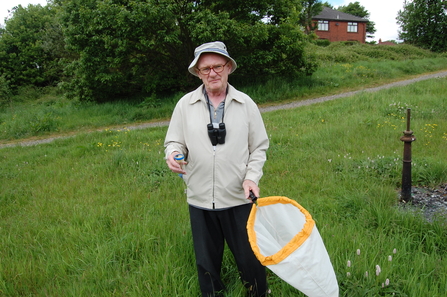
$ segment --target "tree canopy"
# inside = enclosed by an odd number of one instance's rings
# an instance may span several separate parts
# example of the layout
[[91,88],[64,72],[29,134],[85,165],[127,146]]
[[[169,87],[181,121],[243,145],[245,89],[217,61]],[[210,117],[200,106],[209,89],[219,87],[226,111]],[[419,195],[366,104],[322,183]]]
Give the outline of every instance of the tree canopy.
[[309,34],[315,31],[318,27],[318,23],[314,22],[312,18],[320,13],[323,9],[324,4],[319,0],[303,0],[302,2],[303,6],[300,19],[300,22],[304,29],[306,34]]
[[55,11],[40,5],[29,5],[27,8],[20,5],[12,9],[13,17],[6,20],[6,27],[0,30],[0,70],[8,84],[13,89],[22,85],[28,85],[43,86],[51,84],[60,79],[61,69],[58,65],[58,61],[49,47],[45,47],[47,38],[47,30],[53,25],[55,18]]
[[46,7],[31,5],[25,8],[18,6],[0,31],[0,67],[3,84],[13,87],[29,84],[41,86],[60,84],[68,97],[84,100],[106,101],[114,98],[142,93],[152,93],[187,91],[198,85],[199,81],[187,72],[187,68],[193,57],[195,47],[205,42],[219,40],[225,42],[230,53],[238,61],[239,68],[229,79],[236,81],[245,81],[277,75],[292,76],[311,74],[316,68],[316,61],[305,54],[304,47],[308,41],[299,24],[301,9],[301,0],[201,0],[197,1],[185,0],[53,0]]
[[445,37],[447,33],[447,2],[444,0],[414,0],[412,1],[406,1],[402,10],[398,11],[397,22],[400,26],[399,38],[403,40],[406,43],[412,44],[423,48],[438,52],[445,52],[447,49],[447,40]]
[[[369,19],[370,15],[369,13],[364,6],[360,5],[360,4],[357,0],[356,2],[352,2],[345,6],[340,6],[336,9],[339,11],[353,15],[361,18],[368,19]],[[371,38],[375,37],[373,35],[376,31],[375,27],[375,23],[371,21],[367,22],[366,30],[367,36],[365,37]]]

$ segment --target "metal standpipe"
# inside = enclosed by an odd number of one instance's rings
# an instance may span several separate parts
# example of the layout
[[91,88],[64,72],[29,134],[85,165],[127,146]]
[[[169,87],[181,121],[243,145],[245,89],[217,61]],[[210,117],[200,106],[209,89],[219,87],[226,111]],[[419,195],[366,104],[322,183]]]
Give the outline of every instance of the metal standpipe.
[[412,202],[411,191],[412,183],[411,164],[412,160],[411,143],[417,139],[413,135],[413,131],[410,130],[410,119],[411,109],[407,108],[407,129],[403,132],[404,136],[399,139],[404,142],[403,162],[402,177],[402,182],[401,199],[405,202]]

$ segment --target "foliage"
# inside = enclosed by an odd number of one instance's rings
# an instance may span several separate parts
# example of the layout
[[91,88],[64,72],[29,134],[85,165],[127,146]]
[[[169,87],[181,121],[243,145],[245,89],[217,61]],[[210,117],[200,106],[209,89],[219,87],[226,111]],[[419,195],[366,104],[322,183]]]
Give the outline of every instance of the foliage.
[[447,51],[447,40],[444,35],[447,31],[447,3],[443,0],[414,0],[412,1],[406,1],[402,10],[398,11],[397,21],[400,26],[399,38],[405,42],[411,44],[427,49],[438,52],[443,52]]
[[317,15],[323,10],[323,6],[324,6],[321,0],[305,0],[301,3],[303,3],[303,8],[300,17],[300,22],[304,29],[307,35],[311,33],[318,28],[318,23],[312,21],[312,18]]
[[3,105],[8,102],[12,95],[12,92],[9,85],[9,81],[6,78],[6,76],[4,72],[0,77],[0,107]]
[[[344,6],[340,6],[336,9],[338,10],[345,13],[351,14],[358,17],[366,19],[369,19],[370,14],[369,13],[364,6],[360,5],[361,4],[357,1],[355,2],[350,2],[348,5]],[[375,37],[373,35],[376,31],[375,27],[375,23],[371,21],[368,21],[367,24],[366,28],[367,36],[365,37],[371,38]]]
[[197,85],[197,80],[186,71],[192,59],[195,47],[204,42],[220,40],[226,43],[230,53],[240,66],[235,76],[239,78],[280,74],[285,69],[295,69],[287,75],[295,75],[312,73],[315,65],[312,60],[305,60],[303,55],[306,39],[296,24],[297,13],[295,7],[299,4],[294,0],[272,1],[244,1],[242,6],[240,1],[198,1],[180,0],[147,1],[111,0],[101,2],[94,0],[58,0],[62,11],[62,21],[68,49],[79,55],[67,68],[67,75],[71,78],[65,84],[69,96],[83,100],[92,100],[105,101],[118,96],[126,96],[140,92],[157,93],[189,90]]
[[[291,100],[301,100],[374,86],[406,77],[447,69],[447,60],[444,55],[435,53],[412,46],[401,44],[393,47],[381,46],[373,46],[362,44],[350,45],[334,42],[325,47],[314,45],[307,45],[305,50],[312,53],[320,63],[319,69],[311,76],[286,79],[282,77],[275,77],[262,82],[256,81],[248,84],[230,75],[230,83],[249,95],[259,104],[275,104]],[[125,100],[117,100],[100,104],[70,100],[63,97],[58,88],[37,88],[32,86],[19,88],[18,93],[12,96],[0,111],[0,142],[50,134],[66,134],[73,130],[82,131],[97,129],[106,126],[124,126],[136,121],[143,122],[158,120],[164,121],[171,116],[173,108],[183,92],[172,95],[162,96],[155,94],[130,97]],[[41,123],[44,128],[37,129],[36,121]]]
[[329,7],[327,8],[335,9],[335,7],[327,1],[326,0],[323,4],[324,7]]
[[[56,11],[49,6],[33,5],[26,7],[18,6],[13,9],[12,16],[6,20],[6,25],[1,34],[0,43],[0,70],[5,76],[4,78],[8,83],[11,90],[16,90],[20,86],[32,85],[37,86],[46,86],[56,84],[60,79],[62,68],[59,63],[60,54],[56,52],[56,48],[52,45],[48,45],[48,29],[56,26]],[[59,43],[64,39],[58,36]]]
[[444,57],[444,56],[413,46],[405,44],[401,44],[394,46],[380,46],[356,43],[351,45],[346,44],[346,42],[332,42],[329,46],[324,47],[313,45],[309,45],[308,50],[314,52],[320,62],[324,62],[353,63],[361,61],[382,60],[394,60],[399,61],[409,60],[414,61],[425,58]]

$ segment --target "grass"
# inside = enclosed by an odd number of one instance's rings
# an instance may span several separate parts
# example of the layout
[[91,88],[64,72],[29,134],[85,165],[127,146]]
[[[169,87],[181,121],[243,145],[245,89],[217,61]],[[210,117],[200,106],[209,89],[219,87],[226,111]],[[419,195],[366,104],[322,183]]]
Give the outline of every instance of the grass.
[[[262,83],[248,85],[242,82],[236,77],[232,80],[230,75],[230,82],[253,98],[261,105],[269,105],[324,96],[374,86],[423,74],[447,69],[446,54],[436,54],[407,45],[389,46],[385,47],[358,44],[354,45],[346,45],[342,43],[333,43],[327,47],[309,45],[307,50],[313,53],[321,64],[319,69],[311,76],[294,79],[275,78]],[[32,137],[44,137],[54,134],[68,134],[74,131],[89,131],[108,126],[113,127],[127,125],[131,123],[164,120],[170,117],[174,106],[182,94],[174,94],[166,97],[144,96],[123,101],[117,100],[102,104],[82,103],[65,100],[56,89],[38,89],[27,87],[21,90],[19,94],[5,102],[0,97],[0,143],[4,143]]]
[[[163,142],[166,126],[141,130],[106,129],[31,147],[12,147],[0,149],[0,190],[0,296],[198,296],[198,290],[187,208],[182,180],[168,170],[163,159]],[[397,205],[403,145],[399,139],[406,127],[405,113],[407,108],[412,108],[411,127],[417,139],[413,144],[413,181],[428,186],[447,181],[447,161],[445,157],[447,141],[447,108],[445,98],[447,79],[430,80],[373,93],[363,93],[350,97],[290,110],[277,111],[263,114],[271,143],[261,185],[262,197],[280,195],[295,199],[313,215],[332,261],[339,283],[342,296],[443,296],[447,290],[447,224],[440,218],[432,223],[426,222],[421,215]],[[223,279],[228,285],[228,296],[241,296],[243,292],[231,254],[227,250],[224,257]],[[292,287],[269,272],[270,287],[275,296],[304,296]],[[382,270],[376,276],[376,264]]]

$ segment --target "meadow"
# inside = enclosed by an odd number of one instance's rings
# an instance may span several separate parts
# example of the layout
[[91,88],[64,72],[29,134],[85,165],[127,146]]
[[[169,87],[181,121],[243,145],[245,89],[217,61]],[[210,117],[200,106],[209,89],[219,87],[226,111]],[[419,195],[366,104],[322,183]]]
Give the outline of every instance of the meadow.
[[[137,130],[113,127],[168,118],[181,93],[164,97],[150,96],[99,104],[66,101],[56,89],[22,88],[17,96],[0,102],[0,143],[16,142],[28,138],[43,138],[55,135],[78,135],[51,143],[28,147],[0,148],[0,296],[198,296],[198,289],[183,181],[168,170],[163,159],[163,143],[166,127]],[[418,209],[399,203],[403,143],[399,139],[406,127],[406,109],[412,109],[411,127],[417,139],[413,144],[412,183],[431,187],[447,181],[447,132],[446,79],[434,79],[403,87],[398,87],[374,93],[362,93],[355,96],[296,109],[270,112],[263,115],[271,143],[261,185],[262,197],[282,195],[294,199],[310,211],[324,240],[338,278],[341,296],[444,296],[447,289],[446,236],[446,219],[440,216],[433,222],[427,222]],[[264,106],[369,87],[447,68],[446,54],[435,54],[409,46],[379,47],[334,43],[327,47],[308,47],[318,58],[322,66],[313,76],[295,80],[274,79],[263,84],[236,85]],[[225,254],[223,276],[229,287],[227,296],[243,296],[231,252]],[[269,283],[274,296],[304,296],[270,272]]]
[[[19,146],[0,149],[0,296],[199,296],[183,180],[169,171],[163,159],[163,142],[167,127],[136,130],[107,128],[40,145],[24,147]],[[406,127],[406,109],[412,109],[411,127],[417,140],[413,144],[413,184],[433,186],[447,181],[447,79],[438,78],[372,93],[363,92],[354,96],[295,109],[270,112],[262,114],[271,142],[261,184],[261,197],[284,196],[294,199],[312,214],[332,261],[340,287],[340,296],[445,296],[447,289],[447,225],[444,216],[428,223],[417,209],[399,202],[403,144],[399,139]],[[226,250],[222,276],[228,287],[227,296],[243,296],[243,288],[240,283],[231,253]],[[272,296],[305,296],[270,272],[268,276]]]

